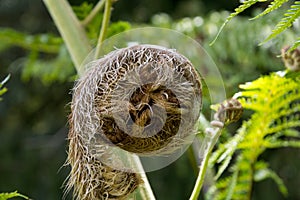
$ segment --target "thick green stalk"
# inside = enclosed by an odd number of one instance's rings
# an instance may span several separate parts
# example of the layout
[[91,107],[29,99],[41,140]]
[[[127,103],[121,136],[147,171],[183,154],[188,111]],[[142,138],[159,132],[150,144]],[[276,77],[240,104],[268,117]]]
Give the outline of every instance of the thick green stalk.
[[43,0],[55,23],[62,37],[65,42],[74,64],[76,68],[79,75],[82,75],[83,71],[80,66],[88,54],[91,50],[91,47],[89,43],[88,39],[82,26],[72,10],[72,9],[66,0],[59,0],[61,1],[53,0]]
[[111,14],[112,4],[112,0],[106,0],[104,14],[103,18],[102,23],[101,29],[97,44],[95,55],[95,59],[98,59],[100,55],[100,51],[102,42],[104,41],[107,30],[109,23]]
[[[74,63],[78,73],[81,76],[85,70],[80,66],[90,51],[91,47],[85,32],[82,26],[72,10],[72,9],[66,0],[60,0],[59,3],[55,0],[44,0],[44,2],[53,19],[61,34],[67,46],[69,52]],[[155,200],[153,193],[148,180],[145,173],[141,173],[142,179],[144,183],[142,187],[139,191],[141,196],[146,200]],[[107,0],[105,9],[104,18],[99,39],[100,45],[103,41],[109,21],[110,17],[110,12],[112,4],[112,0]],[[140,172],[143,172],[143,168],[140,161],[137,157],[129,158],[128,156],[128,160],[133,159],[135,164]]]

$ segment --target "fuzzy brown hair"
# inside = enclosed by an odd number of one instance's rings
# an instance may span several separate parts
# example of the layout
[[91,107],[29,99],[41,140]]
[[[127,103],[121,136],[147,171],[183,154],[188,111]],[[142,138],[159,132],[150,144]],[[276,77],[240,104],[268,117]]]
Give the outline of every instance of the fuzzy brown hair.
[[[110,147],[117,147],[126,151],[148,156],[160,154],[169,154],[182,146],[190,142],[194,132],[194,126],[199,116],[201,105],[201,86],[200,79],[193,66],[186,58],[175,51],[152,45],[137,45],[132,47],[116,50],[98,60],[89,63],[87,73],[75,84],[70,117],[69,147],[68,162],[72,168],[68,182],[67,190],[74,188],[74,193],[77,199],[85,200],[108,199],[122,199],[135,190],[142,181],[139,175],[131,171],[124,171],[116,169],[123,165],[122,161],[116,158],[110,150]],[[113,166],[107,166],[103,160],[109,160]]]

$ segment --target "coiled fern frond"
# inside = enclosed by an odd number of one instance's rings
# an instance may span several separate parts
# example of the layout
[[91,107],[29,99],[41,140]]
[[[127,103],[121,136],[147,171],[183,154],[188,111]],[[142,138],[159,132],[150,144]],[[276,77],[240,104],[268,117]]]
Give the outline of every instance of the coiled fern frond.
[[[269,168],[267,161],[259,160],[259,156],[264,153],[267,149],[285,147],[293,147],[300,148],[300,134],[299,130],[300,124],[300,72],[295,73],[291,72],[284,75],[282,71],[279,73],[274,73],[268,76],[264,76],[254,81],[240,86],[243,91],[236,95],[242,104],[243,108],[254,111],[250,119],[245,121],[235,136],[219,146],[210,159],[210,166],[219,166],[215,178],[218,182],[210,188],[206,199],[226,199],[247,200],[251,199],[251,193],[253,182],[263,180],[267,178],[272,178],[278,186],[281,193],[286,196],[287,190],[283,182],[277,174]],[[231,165],[232,159],[236,161]]]

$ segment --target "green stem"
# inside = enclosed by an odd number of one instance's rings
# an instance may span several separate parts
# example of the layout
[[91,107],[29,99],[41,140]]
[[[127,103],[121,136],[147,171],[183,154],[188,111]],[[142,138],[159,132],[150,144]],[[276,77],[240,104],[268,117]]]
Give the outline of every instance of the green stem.
[[101,29],[100,34],[99,36],[97,45],[95,55],[95,59],[97,59],[100,55],[100,53],[101,45],[105,38],[105,34],[106,34],[110,19],[112,6],[112,0],[106,0],[105,5],[104,15],[103,17]]
[[105,1],[106,0],[99,0],[97,4],[89,14],[82,22],[82,25],[85,26],[91,22],[102,8],[103,8]]
[[83,71],[80,66],[85,58],[91,50],[91,45],[90,47],[89,41],[82,26],[77,18],[74,13],[71,7],[66,0],[59,0],[59,4],[57,0],[43,0],[55,23],[59,31],[65,42],[72,59],[79,75],[82,75]]
[[215,127],[211,128],[206,128],[205,134],[206,133],[205,137],[202,143],[202,146],[199,152],[199,155],[203,155],[203,159],[200,165],[200,167],[194,188],[190,197],[190,200],[198,200],[199,195],[204,182],[208,164],[210,156],[214,146],[220,135],[222,129],[219,127]]
[[211,152],[207,152],[207,153],[204,158],[200,166],[200,168],[196,182],[194,186],[194,188],[190,198],[190,200],[198,200],[198,197],[200,193],[205,177],[206,170],[207,168],[208,162]]

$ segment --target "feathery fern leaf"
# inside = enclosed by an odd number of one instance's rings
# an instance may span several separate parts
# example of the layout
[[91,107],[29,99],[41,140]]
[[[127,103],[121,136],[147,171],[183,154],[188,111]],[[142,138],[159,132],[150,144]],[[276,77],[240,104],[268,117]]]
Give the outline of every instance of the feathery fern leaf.
[[229,21],[230,21],[236,16],[245,10],[258,2],[264,2],[268,0],[245,0],[247,1],[243,1],[243,2],[239,7],[235,9],[235,12],[230,14],[226,19],[224,23],[222,25],[217,34],[215,38],[211,43],[211,45],[216,41],[223,29]]
[[290,52],[296,49],[300,44],[300,37],[298,37],[292,46],[289,48],[288,52]]
[[284,15],[285,17],[284,16],[281,20],[272,31],[272,33],[261,43],[264,43],[274,38],[282,32],[288,28],[292,26],[293,22],[300,16],[300,1],[295,1],[295,2],[290,8]]
[[7,193],[0,193],[0,200],[6,200],[16,197],[20,197],[25,199],[29,199],[29,198],[23,195],[18,193],[16,190],[15,192]]
[[[274,180],[283,195],[287,196],[287,190],[283,182],[276,173],[272,171],[264,161],[259,161],[258,158],[266,149],[270,148],[291,147],[300,148],[300,133],[297,131],[300,126],[300,96],[299,92],[300,84],[300,72],[291,74],[292,72],[280,77],[279,73],[274,73],[268,76],[264,76],[252,82],[239,86],[244,90],[237,94],[244,108],[255,111],[249,120],[244,122],[242,126],[234,137],[223,144],[221,144],[219,149],[212,156],[210,162],[211,166],[219,166],[216,178],[218,179],[216,185],[210,189],[206,198],[222,200],[226,199],[239,200],[250,200],[253,181],[259,181],[269,177]],[[230,163],[234,157],[236,158],[234,163]],[[230,175],[226,175],[229,171]]]
[[[213,167],[214,163],[216,163],[221,164],[219,168],[217,173],[214,178],[217,179],[219,178],[229,165],[232,158],[237,148],[237,146],[244,138],[246,132],[244,131],[240,131],[240,133],[235,135],[231,140],[224,144],[221,144],[219,147],[212,155],[209,162],[210,167]],[[246,123],[240,128],[245,130],[247,128],[245,127],[251,125]]]
[[[290,6],[290,7],[283,16],[281,20],[280,20],[272,31],[267,38],[263,40],[260,44],[261,45],[274,38],[287,29],[292,26],[293,22],[300,16],[300,1],[295,1],[293,5]],[[246,0],[237,8],[236,8],[234,12],[230,14],[222,25],[213,41],[209,45],[213,45],[226,25],[236,16],[242,12],[258,2],[265,2],[265,0],[257,1],[259,0]],[[261,17],[269,13],[274,11],[283,6],[283,4],[287,2],[289,0],[273,0],[269,5],[263,12],[252,18],[249,20],[253,20]],[[297,48],[300,44],[300,37],[299,37],[289,50],[290,51],[291,51]]]
[[288,1],[289,0],[275,0],[270,3],[270,4],[263,12],[256,16],[249,20],[253,20],[261,17],[281,7],[284,3]]

